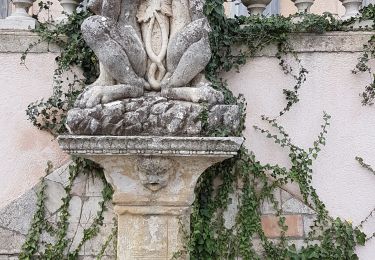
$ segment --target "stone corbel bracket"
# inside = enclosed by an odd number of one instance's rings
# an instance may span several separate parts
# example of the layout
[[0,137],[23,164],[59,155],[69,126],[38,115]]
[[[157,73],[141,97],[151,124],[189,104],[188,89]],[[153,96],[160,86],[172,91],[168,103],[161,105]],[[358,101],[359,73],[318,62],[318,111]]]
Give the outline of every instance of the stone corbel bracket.
[[[59,137],[60,147],[69,154],[82,156],[98,163],[104,168],[105,177],[115,190],[113,201],[118,218],[119,231],[118,236],[118,259],[135,259],[139,257],[143,259],[171,259],[174,253],[183,250],[184,238],[189,228],[189,221],[191,206],[195,198],[194,193],[195,186],[199,177],[206,169],[215,164],[236,155],[243,142],[243,138],[237,137],[172,137],[138,136],[85,136],[68,135]],[[181,231],[181,223],[185,230]],[[188,258],[187,254],[182,259]]]

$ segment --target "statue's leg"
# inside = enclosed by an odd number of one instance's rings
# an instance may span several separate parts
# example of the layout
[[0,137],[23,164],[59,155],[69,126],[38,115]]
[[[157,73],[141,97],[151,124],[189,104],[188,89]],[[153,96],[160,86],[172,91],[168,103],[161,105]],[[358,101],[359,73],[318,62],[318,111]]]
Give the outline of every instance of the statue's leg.
[[[110,19],[100,16],[92,16],[85,20],[82,25],[82,30],[83,36],[86,42],[93,50],[102,64],[103,64],[107,71],[118,83],[129,84],[135,86],[144,87],[145,81],[142,77],[144,75],[137,75],[136,70],[142,72],[141,66],[136,66],[140,64],[135,64],[134,68],[128,57],[127,53],[124,49],[125,46],[116,41],[123,37],[133,38],[132,36],[126,35],[126,31],[119,32],[116,23]],[[143,49],[141,43],[135,41],[130,45],[126,46],[128,53],[137,53],[138,49]]]
[[128,85],[118,84],[120,85],[104,86],[94,86],[82,93],[75,103],[75,107],[86,108],[91,108],[99,104],[104,104],[126,98],[134,98],[142,96],[144,92],[143,88],[138,87],[133,85]]
[[[141,58],[138,63],[134,63],[134,59],[138,51],[140,58],[142,55],[143,47],[141,42],[136,39],[132,41],[133,37],[131,27],[120,31],[112,20],[99,16],[94,16],[85,20],[82,26],[83,35],[87,43],[94,51],[101,63],[101,73],[99,83],[88,87],[77,99],[75,106],[83,108],[93,107],[99,104],[103,104],[121,99],[138,97],[143,95],[144,87],[148,84],[142,77],[146,70],[146,56],[142,65]],[[123,37],[128,37],[128,45],[123,46],[124,42]],[[127,47],[127,50],[132,58],[133,62],[129,58],[124,47]],[[113,85],[114,81],[111,81],[111,77],[117,81],[118,85]]]
[[204,70],[211,57],[211,52],[209,42],[208,33],[209,29],[205,17],[194,21],[188,25],[181,31],[175,35],[169,44],[167,58],[167,66],[169,74],[162,82],[162,95],[168,98],[193,102],[205,102],[213,104],[223,102],[224,98],[222,93],[212,88],[209,83],[204,81],[198,82],[190,86],[193,79]]
[[208,38],[208,31],[209,29],[206,18],[202,18],[192,22],[180,31],[170,40],[167,51],[167,69],[171,76],[168,80],[168,87],[182,87],[189,83],[197,74],[203,70],[210,60],[211,54]]
[[94,82],[88,87],[97,86],[115,85],[115,81],[112,77],[107,71],[104,65],[100,62],[99,63],[99,69],[100,73],[98,78],[97,78],[95,82]]
[[145,76],[147,68],[147,54],[144,48],[143,43],[136,30],[132,26],[128,25],[119,25],[115,30],[116,33],[112,34],[113,39],[122,46],[127,55],[129,61],[132,67],[136,74],[142,78]]
[[192,102],[197,103],[201,103],[203,102],[211,104],[224,103],[224,97],[222,93],[216,90],[215,90],[206,83],[199,87],[188,87],[172,88],[162,89],[162,95],[169,99],[176,100],[180,100]]
[[200,72],[202,72],[208,63],[211,57],[211,49],[210,51],[208,36],[203,36],[200,40],[196,42],[189,46],[182,56],[176,68],[172,73],[169,79],[167,84],[169,88],[183,87],[190,83]]

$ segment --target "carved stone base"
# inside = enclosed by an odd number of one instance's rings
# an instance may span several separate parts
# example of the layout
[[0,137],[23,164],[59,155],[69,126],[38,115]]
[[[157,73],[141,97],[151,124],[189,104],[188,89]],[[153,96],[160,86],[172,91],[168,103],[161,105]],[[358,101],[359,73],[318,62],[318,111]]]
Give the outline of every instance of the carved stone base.
[[79,155],[99,163],[104,169],[106,179],[113,187],[115,191],[113,201],[118,218],[118,259],[124,260],[143,259],[147,260],[162,259],[171,259],[175,253],[183,253],[177,259],[188,259],[188,255],[184,251],[185,237],[189,232],[189,222],[191,206],[195,198],[194,193],[195,186],[200,175],[209,167],[235,155],[243,142],[243,138],[233,137],[218,138],[198,137],[140,137],[80,136],[60,136],[59,141],[61,148],[70,154]]
[[153,207],[143,206],[139,207],[135,206],[130,207],[126,206],[116,206],[115,210],[118,216],[118,247],[119,249],[117,259],[141,259],[150,260],[161,259],[166,260],[172,259],[175,254],[179,254],[178,259],[188,259],[187,255],[184,248],[186,241],[185,237],[186,233],[182,227],[189,227],[190,219],[190,207],[165,207],[159,206]]
[[67,120],[67,124],[70,129],[71,134],[82,135],[100,135],[123,136],[151,135],[158,136],[198,136],[202,135],[202,119],[206,113],[206,117],[207,122],[210,127],[223,127],[235,131],[239,127],[240,119],[240,114],[239,107],[235,105],[215,105],[208,107],[203,104],[180,101],[169,100],[163,97],[156,95],[150,95],[139,98],[126,99],[109,103],[104,105],[98,105],[93,108],[76,108],[69,111]]

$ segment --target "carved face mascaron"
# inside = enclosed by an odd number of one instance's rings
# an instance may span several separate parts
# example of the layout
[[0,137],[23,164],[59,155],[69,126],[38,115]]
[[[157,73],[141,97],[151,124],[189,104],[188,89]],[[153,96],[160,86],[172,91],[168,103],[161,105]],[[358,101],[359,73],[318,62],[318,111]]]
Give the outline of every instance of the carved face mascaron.
[[157,191],[167,186],[170,177],[173,173],[173,164],[171,160],[166,158],[160,157],[153,158],[149,157],[150,158],[142,158],[138,160],[137,165],[138,170],[139,178],[142,184],[147,188],[152,191]]

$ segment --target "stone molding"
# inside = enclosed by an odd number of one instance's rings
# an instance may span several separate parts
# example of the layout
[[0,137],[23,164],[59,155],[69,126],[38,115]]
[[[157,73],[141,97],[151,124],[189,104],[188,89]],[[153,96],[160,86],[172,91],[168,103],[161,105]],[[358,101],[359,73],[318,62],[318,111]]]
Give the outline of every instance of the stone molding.
[[[374,34],[373,32],[365,31],[353,31],[345,32],[337,31],[335,32],[329,32],[321,34],[307,33],[296,33],[290,35],[290,43],[293,49],[298,53],[331,53],[348,52],[352,53],[357,52],[363,52],[363,45],[367,43]],[[277,53],[277,47],[274,45],[265,47],[261,52],[255,54],[256,57],[275,57]],[[235,48],[239,51],[241,50],[245,50],[245,46],[236,46]]]
[[191,207],[183,206],[116,206],[115,205],[114,210],[118,215],[127,215],[125,214],[134,215],[163,215],[180,216],[187,213],[190,214],[191,209],[189,208]]
[[[184,239],[189,229],[189,223],[191,208],[195,198],[194,190],[199,177],[206,169],[215,164],[236,155],[244,140],[242,137],[197,137],[145,136],[77,136],[68,135],[57,138],[62,149],[70,154],[79,155],[94,161],[103,167],[105,177],[114,189],[113,202],[115,212],[118,216],[118,237],[117,258],[126,260],[138,259],[172,259],[174,252],[184,252]],[[189,259],[188,255],[184,254],[178,259]],[[136,228],[137,232],[132,232]]]
[[[37,42],[40,38],[37,33],[29,32],[31,31],[7,30],[0,30],[0,53],[23,53],[27,49],[29,45]],[[53,44],[49,44],[46,42],[42,42],[30,50],[30,53],[45,53],[49,52],[54,53],[60,53],[60,48]]]
[[[300,53],[321,52],[359,52],[363,51],[363,44],[367,43],[367,42],[374,33],[373,32],[359,31],[342,32],[338,31],[339,32],[330,32],[322,34],[300,33],[291,35],[291,43],[296,52]],[[38,41],[39,37],[36,33],[27,31],[7,30],[0,30],[0,53],[23,53],[29,45]],[[47,52],[58,53],[60,50],[58,46],[54,45],[49,45],[44,42],[34,47],[30,52],[33,53],[43,53]],[[255,56],[275,56],[276,52],[276,46],[266,48]]]
[[121,155],[163,155],[168,156],[172,155],[185,156],[193,155],[232,156],[236,155],[243,142],[243,137],[172,137],[150,136],[89,136],[63,135],[58,137],[59,144],[62,149],[70,154],[79,155],[110,155],[114,154]]

